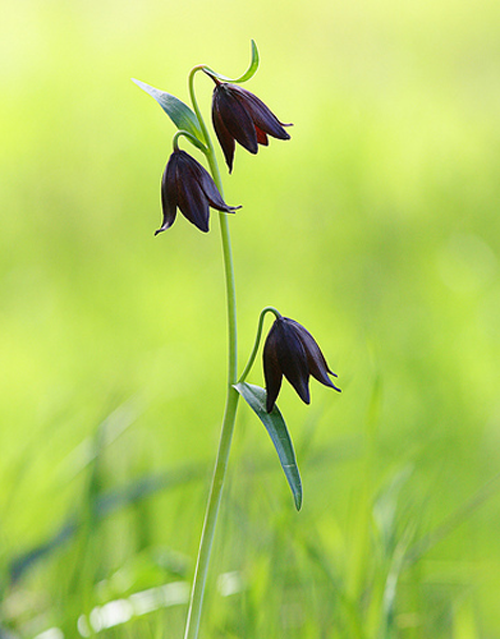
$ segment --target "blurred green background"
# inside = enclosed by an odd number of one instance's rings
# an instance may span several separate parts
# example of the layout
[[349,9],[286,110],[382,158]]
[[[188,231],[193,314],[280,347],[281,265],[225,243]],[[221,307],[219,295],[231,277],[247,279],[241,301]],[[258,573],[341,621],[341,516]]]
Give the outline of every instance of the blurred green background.
[[[260,310],[270,303],[306,326],[317,338],[344,391],[340,396],[313,381],[311,407],[305,407],[286,384],[279,401],[295,442],[304,485],[304,508],[298,515],[264,428],[241,403],[210,577],[203,638],[469,638],[497,636],[500,626],[500,480],[500,286],[498,257],[500,249],[500,6],[499,2],[362,0],[350,3],[320,0],[278,2],[204,1],[22,0],[1,6],[0,287],[0,536],[0,637],[58,639],[82,636],[181,638],[187,585],[191,579],[224,401],[226,341],[222,264],[216,213],[206,236],[179,216],[173,228],[153,239],[160,222],[159,184],[175,128],[158,106],[129,80],[133,76],[187,100],[187,72],[201,62],[227,75],[239,75],[248,65],[251,37],[259,46],[262,67],[247,87],[262,98],[284,122],[294,122],[291,142],[273,141],[254,158],[238,146],[233,176],[224,175],[226,202],[244,206],[231,220],[238,291],[240,359],[247,360]],[[198,96],[208,120],[212,82],[199,77]],[[248,381],[263,384],[260,363]]]

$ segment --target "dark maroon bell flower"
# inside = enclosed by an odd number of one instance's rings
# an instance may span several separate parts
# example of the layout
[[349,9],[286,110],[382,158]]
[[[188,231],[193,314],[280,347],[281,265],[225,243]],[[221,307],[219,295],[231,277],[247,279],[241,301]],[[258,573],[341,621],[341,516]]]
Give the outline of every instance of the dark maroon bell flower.
[[251,153],[256,154],[258,150],[258,144],[268,146],[268,135],[283,140],[290,139],[290,135],[284,130],[283,126],[291,126],[281,123],[265,104],[252,93],[237,85],[226,83],[222,83],[216,80],[216,86],[213,93],[212,108],[212,118],[215,131],[225,157],[230,173],[232,169],[235,146],[235,140]]
[[330,370],[324,357],[318,345],[312,336],[304,327],[294,320],[280,316],[273,324],[267,337],[263,351],[263,361],[267,395],[267,402],[266,409],[269,414],[273,409],[281,387],[283,375],[289,381],[300,397],[306,404],[310,404],[309,381],[310,375],[325,385],[340,391],[331,381],[328,374],[338,376]]
[[204,232],[209,232],[209,207],[228,213],[232,213],[240,207],[228,206],[223,200],[212,178],[205,168],[186,152],[179,149],[175,149],[169,159],[163,175],[161,187],[161,194],[163,214],[163,222],[161,228],[156,231],[155,235],[167,229],[174,223],[178,207],[185,217],[199,229]]

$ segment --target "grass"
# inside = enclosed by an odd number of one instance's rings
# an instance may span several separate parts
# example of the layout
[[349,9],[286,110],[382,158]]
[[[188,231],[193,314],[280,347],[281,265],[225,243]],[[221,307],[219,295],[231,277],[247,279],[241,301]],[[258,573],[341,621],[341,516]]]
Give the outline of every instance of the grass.
[[[185,586],[191,579],[223,406],[225,365],[224,294],[218,234],[203,236],[181,219],[163,237],[151,237],[159,222],[159,179],[170,150],[171,124],[129,80],[134,76],[187,99],[186,75],[192,65],[205,62],[223,73],[238,73],[247,63],[250,37],[258,42],[263,65],[248,88],[264,98],[283,121],[294,123],[291,143],[273,143],[254,157],[237,148],[234,175],[224,178],[227,202],[244,206],[230,221],[236,261],[241,365],[247,359],[260,310],[269,303],[310,328],[339,376],[342,397],[314,383],[311,407],[304,407],[286,386],[279,402],[295,443],[304,486],[304,508],[297,514],[263,427],[241,404],[212,567],[201,636],[216,638],[464,639],[494,636],[499,626],[498,455],[500,333],[498,179],[498,4],[363,2],[355,4],[327,3],[200,3],[60,3],[12,4],[0,28],[3,133],[0,160],[2,231],[0,238],[0,416],[0,535],[0,634],[27,639],[69,639],[87,631],[99,637],[168,639],[183,636]],[[200,84],[200,102],[210,103],[210,83]],[[263,384],[257,366],[248,381]]]

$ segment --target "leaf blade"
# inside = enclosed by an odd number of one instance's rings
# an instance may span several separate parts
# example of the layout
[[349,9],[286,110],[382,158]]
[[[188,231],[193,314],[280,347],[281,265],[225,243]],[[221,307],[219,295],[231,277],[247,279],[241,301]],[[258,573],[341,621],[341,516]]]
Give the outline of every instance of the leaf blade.
[[243,382],[233,385],[238,393],[242,396],[264,425],[276,450],[284,473],[292,492],[296,508],[300,510],[302,503],[302,483],[291,438],[282,415],[276,405],[271,413],[266,412],[266,391],[258,386]]
[[196,115],[189,106],[179,99],[170,94],[155,88],[139,80],[132,78],[133,82],[157,101],[158,103],[167,114],[178,129],[186,131],[195,137],[202,144],[201,149],[205,149],[204,141],[204,137]]

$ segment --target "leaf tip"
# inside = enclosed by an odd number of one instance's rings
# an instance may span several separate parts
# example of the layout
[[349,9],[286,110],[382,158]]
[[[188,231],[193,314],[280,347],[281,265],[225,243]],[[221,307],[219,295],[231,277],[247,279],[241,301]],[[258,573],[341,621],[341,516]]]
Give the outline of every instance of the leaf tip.
[[296,509],[299,512],[301,510],[302,504],[302,492],[298,493],[299,494],[294,495],[294,501]]
[[151,91],[152,87],[149,85],[135,78],[131,78],[132,82],[133,82],[140,88],[151,95],[150,89]]
[[303,499],[302,483],[300,479],[300,477],[294,490],[292,490],[293,494],[294,501],[295,507],[298,512],[300,511],[302,507]]

